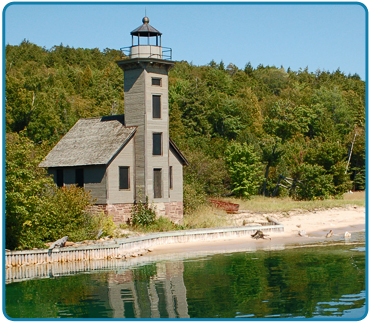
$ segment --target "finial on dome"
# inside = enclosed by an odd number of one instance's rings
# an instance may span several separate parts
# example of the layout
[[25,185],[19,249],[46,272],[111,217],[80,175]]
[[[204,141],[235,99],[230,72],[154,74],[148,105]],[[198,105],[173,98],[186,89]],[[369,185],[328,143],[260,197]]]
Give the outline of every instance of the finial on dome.
[[146,24],[144,23],[149,23],[149,18],[145,16],[142,20],[143,23]]

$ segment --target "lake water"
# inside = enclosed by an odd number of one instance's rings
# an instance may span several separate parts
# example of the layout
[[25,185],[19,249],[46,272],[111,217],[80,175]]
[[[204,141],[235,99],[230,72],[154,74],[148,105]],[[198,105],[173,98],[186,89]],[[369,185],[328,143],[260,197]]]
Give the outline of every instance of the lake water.
[[128,269],[103,270],[95,272],[43,279],[38,279],[6,284],[5,312],[11,318],[182,318],[316,318],[354,319],[359,320],[367,313],[365,281],[365,233],[352,234],[351,244],[346,243],[342,240],[330,245],[299,245],[278,251],[269,251],[241,252],[226,254],[217,254],[185,259],[149,261]]

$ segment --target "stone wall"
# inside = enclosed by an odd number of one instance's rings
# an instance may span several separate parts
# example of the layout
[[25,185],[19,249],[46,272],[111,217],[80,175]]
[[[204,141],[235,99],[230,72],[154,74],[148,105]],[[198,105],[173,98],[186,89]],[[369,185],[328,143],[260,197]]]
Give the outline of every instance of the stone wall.
[[[99,205],[95,205],[91,206],[92,211],[96,213],[104,211],[104,213],[112,216],[115,224],[118,225],[121,223],[128,223],[131,218],[131,212],[133,205],[132,203],[125,203],[121,204],[115,204]],[[178,201],[176,202],[153,203],[157,216],[162,216],[168,218],[173,222],[177,224],[183,224],[183,202]]]

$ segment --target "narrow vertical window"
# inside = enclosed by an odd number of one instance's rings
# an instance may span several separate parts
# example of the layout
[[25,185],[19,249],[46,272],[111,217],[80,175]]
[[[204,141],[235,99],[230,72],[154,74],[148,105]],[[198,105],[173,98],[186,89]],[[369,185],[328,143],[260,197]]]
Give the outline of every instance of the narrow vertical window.
[[153,119],[160,119],[161,117],[161,96],[159,95],[153,95],[152,98],[152,115]]
[[153,155],[162,155],[162,133],[153,133]]
[[56,172],[56,183],[58,187],[63,187],[64,183],[63,173],[63,169],[57,169]]
[[169,188],[172,189],[173,189],[173,168],[171,165],[169,168]]
[[129,171],[129,167],[119,167],[119,189],[122,190],[126,190],[130,189]]
[[82,168],[78,168],[80,169],[76,169],[75,175],[76,181],[77,188],[78,187],[84,187],[84,169]]
[[162,169],[154,169],[153,173],[154,193],[154,198],[162,198]]
[[152,81],[152,85],[157,86],[161,86],[161,78],[154,78],[153,76]]

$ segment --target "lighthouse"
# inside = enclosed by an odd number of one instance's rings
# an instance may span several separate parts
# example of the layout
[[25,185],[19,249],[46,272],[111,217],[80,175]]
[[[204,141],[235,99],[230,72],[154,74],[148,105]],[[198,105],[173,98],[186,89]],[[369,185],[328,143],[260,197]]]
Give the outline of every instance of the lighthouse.
[[122,49],[128,54],[116,63],[124,71],[124,115],[103,116],[79,120],[58,143],[39,165],[45,167],[53,177],[56,185],[60,187],[75,184],[89,191],[95,202],[94,209],[112,215],[114,223],[128,222],[132,214],[132,207],[138,202],[144,202],[148,199],[149,203],[154,206],[158,216],[164,216],[176,223],[181,223],[183,218],[183,166],[189,163],[169,136],[168,73],[173,64],[171,48],[162,47],[161,33],[150,25],[148,17],[144,17],[142,25],[131,32],[132,45]]
[[[143,24],[131,32],[131,46],[123,48],[123,52],[129,57],[117,62],[118,66],[124,71],[124,91],[125,123],[126,127],[137,126],[137,131],[135,137],[135,200],[142,200],[147,197],[158,206],[167,204],[175,200],[182,203],[182,168],[175,167],[171,161],[174,157],[179,160],[182,165],[187,164],[186,160],[169,136],[168,76],[168,72],[174,64],[172,60],[172,48],[162,47],[162,33],[150,25],[148,16],[142,19]],[[181,187],[174,188],[177,182],[181,182]]]

